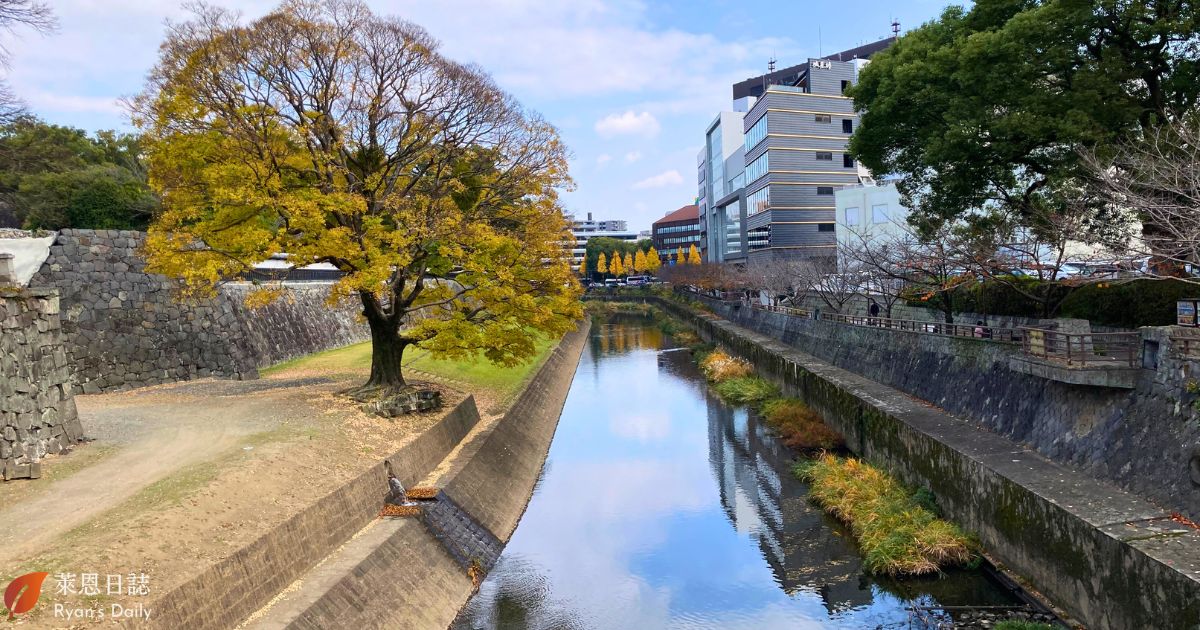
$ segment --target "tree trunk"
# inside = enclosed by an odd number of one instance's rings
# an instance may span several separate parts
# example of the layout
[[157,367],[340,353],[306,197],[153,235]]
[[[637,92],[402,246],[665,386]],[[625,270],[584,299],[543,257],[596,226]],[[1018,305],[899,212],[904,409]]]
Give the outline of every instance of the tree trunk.
[[[370,378],[364,387],[401,388],[406,384],[402,374],[402,359],[404,351],[411,342],[401,336],[398,324],[387,317],[379,314],[373,304],[364,304],[364,314],[370,327],[372,342],[372,356]],[[363,299],[365,303],[368,299],[365,295]],[[368,298],[373,301],[374,297]]]

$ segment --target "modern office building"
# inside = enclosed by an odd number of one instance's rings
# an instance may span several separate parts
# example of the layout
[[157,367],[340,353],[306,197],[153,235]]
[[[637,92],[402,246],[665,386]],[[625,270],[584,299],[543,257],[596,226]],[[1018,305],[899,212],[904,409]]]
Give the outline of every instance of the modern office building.
[[581,267],[585,258],[587,242],[593,238],[605,237],[621,240],[635,241],[639,240],[639,232],[628,231],[626,220],[593,220],[592,213],[588,212],[585,220],[576,220],[574,215],[566,215],[567,220],[571,223],[571,231],[574,238],[573,242],[565,244],[570,251],[572,268],[578,272],[582,273]]
[[700,219],[697,205],[688,205],[675,210],[652,224],[652,234],[653,246],[661,253],[672,252],[682,248],[686,251],[693,245],[700,249],[701,244]]
[[[734,107],[749,106],[742,118],[742,157],[744,172],[738,182],[716,177],[716,164],[701,167],[701,187],[705,239],[711,261],[766,260],[778,257],[832,257],[836,242],[835,193],[842,188],[859,185],[869,177],[847,153],[847,143],[859,120],[844,90],[855,83],[869,56],[893,43],[892,38],[745,80],[733,86]],[[733,188],[717,188],[718,180],[725,186],[741,183],[744,187],[738,202],[745,214],[731,212],[728,194]],[[710,125],[704,156],[711,162],[716,153],[713,148],[713,129]],[[722,113],[718,126],[723,140],[730,125]],[[721,164],[722,176],[728,168]]]
[[700,241],[698,245],[705,262],[722,262],[743,260],[747,251],[745,226],[746,211],[744,193],[744,162],[743,117],[753,98],[734,103],[734,111],[721,112],[706,129],[704,147],[697,156],[698,197],[697,202],[700,225]]

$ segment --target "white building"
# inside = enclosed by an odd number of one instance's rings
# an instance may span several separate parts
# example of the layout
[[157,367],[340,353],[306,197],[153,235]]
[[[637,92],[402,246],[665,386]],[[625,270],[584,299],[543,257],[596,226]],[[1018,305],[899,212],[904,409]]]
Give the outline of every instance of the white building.
[[835,193],[835,217],[837,242],[839,246],[860,246],[864,243],[885,239],[890,240],[902,237],[906,232],[908,209],[900,202],[900,194],[893,183],[876,184],[872,183],[842,188]]
[[569,244],[572,268],[577,272],[582,272],[581,267],[584,263],[587,243],[590,239],[603,237],[621,240],[635,241],[639,240],[639,233],[627,229],[627,222],[623,220],[593,220],[590,211],[585,220],[576,220],[573,214],[565,216],[572,226],[571,230],[574,237],[574,242]]

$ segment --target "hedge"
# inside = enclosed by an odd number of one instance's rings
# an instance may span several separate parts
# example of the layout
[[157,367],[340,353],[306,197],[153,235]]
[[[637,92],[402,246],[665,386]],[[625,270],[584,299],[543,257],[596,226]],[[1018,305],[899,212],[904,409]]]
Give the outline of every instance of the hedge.
[[[1099,283],[1073,287],[1059,283],[1044,283],[1031,279],[1021,279],[1022,288],[1028,292],[1043,291],[1055,297],[1066,296],[1057,310],[1050,316],[1085,319],[1096,325],[1125,328],[1170,325],[1176,322],[1176,301],[1187,298],[1200,298],[1200,286],[1177,280],[1154,280],[1148,279]],[[1043,318],[1040,304],[1017,292],[1010,284],[991,281],[961,286],[954,291],[955,311],[992,315]],[[935,299],[924,302],[909,301],[909,305],[929,308],[938,308]]]

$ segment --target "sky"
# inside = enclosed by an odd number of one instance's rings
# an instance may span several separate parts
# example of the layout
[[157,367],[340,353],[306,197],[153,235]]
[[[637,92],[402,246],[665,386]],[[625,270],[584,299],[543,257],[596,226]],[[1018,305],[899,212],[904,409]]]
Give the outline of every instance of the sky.
[[[906,30],[936,17],[951,0],[809,0],[788,2],[764,0],[368,0],[377,13],[398,16],[421,25],[442,42],[442,52],[455,60],[479,64],[505,89],[557,126],[570,149],[575,189],[564,195],[565,210],[581,215],[591,211],[596,219],[626,219],[633,230],[648,229],[654,220],[696,199],[696,156],[702,146],[704,130],[720,111],[730,109],[732,83],[764,73],[772,55],[783,67],[889,36],[893,18]],[[138,92],[155,60],[166,22],[187,19],[184,3],[155,0],[52,0],[51,5],[59,20],[58,32],[45,36],[19,31],[0,35],[13,56],[6,77],[35,114],[48,122],[88,129],[132,129],[120,99]],[[211,0],[211,4],[237,7],[249,20],[270,11],[278,2]]]

